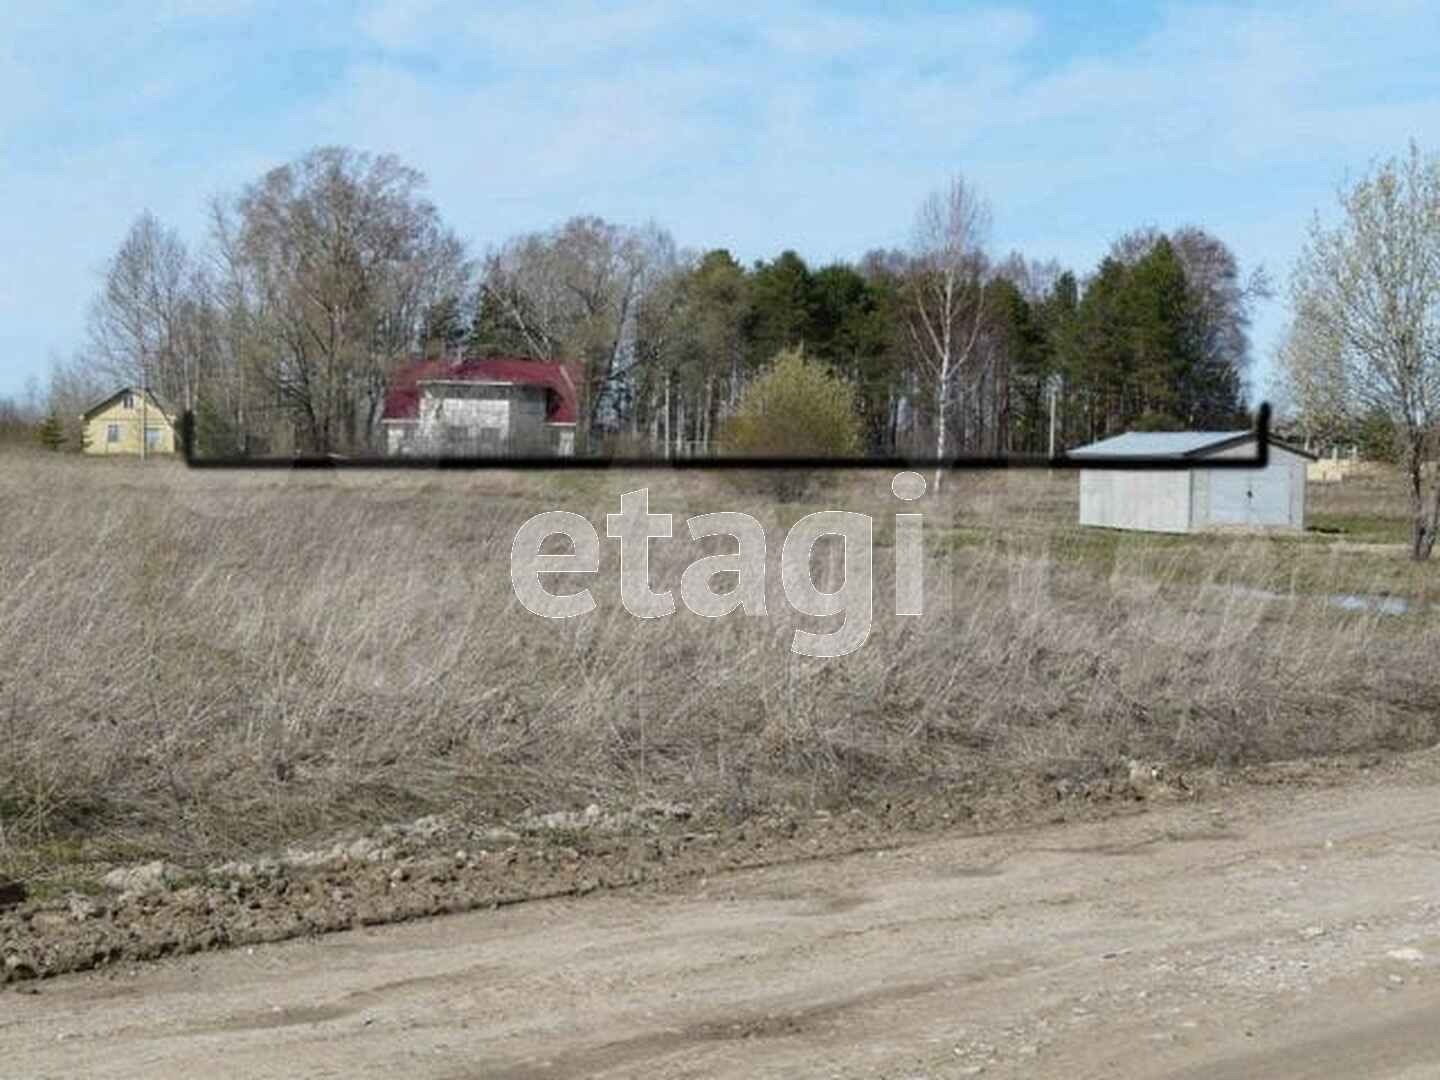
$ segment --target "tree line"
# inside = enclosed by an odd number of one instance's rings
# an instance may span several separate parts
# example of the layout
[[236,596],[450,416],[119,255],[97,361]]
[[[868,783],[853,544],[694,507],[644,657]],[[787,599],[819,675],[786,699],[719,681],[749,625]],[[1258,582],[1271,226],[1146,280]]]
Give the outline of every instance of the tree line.
[[581,390],[579,445],[584,450],[710,448],[749,384],[787,349],[823,363],[853,386],[867,453],[1048,453],[1128,429],[1219,428],[1242,425],[1250,307],[1267,290],[1261,274],[1244,275],[1226,243],[1202,228],[1138,229],[1119,238],[1099,265],[1081,276],[1055,262],[987,251],[990,213],[983,195],[959,176],[922,202],[907,247],[869,251],[856,260],[813,266],[792,249],[746,265],[725,249],[682,250],[665,228],[577,215],[549,229],[512,236],[477,259],[424,194],[424,176],[394,157],[334,147],[317,149],[208,204],[208,233],[194,246],[148,211],[135,220],[106,267],[91,309],[88,348],[52,374],[52,399],[120,383],[145,384],[176,408],[195,411],[208,452],[366,452],[378,448],[385,387],[398,369],[421,357],[504,354],[575,365]]

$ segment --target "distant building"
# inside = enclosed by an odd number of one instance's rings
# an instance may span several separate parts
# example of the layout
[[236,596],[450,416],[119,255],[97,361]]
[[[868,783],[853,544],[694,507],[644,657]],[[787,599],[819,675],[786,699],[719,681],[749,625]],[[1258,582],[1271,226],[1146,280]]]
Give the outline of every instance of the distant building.
[[85,453],[100,455],[140,455],[143,450],[148,453],[172,453],[176,450],[175,418],[151,392],[145,392],[133,387],[123,387],[85,411],[81,416],[85,438]]
[[1352,444],[1344,447],[1338,444],[1332,444],[1326,453],[1322,453],[1319,458],[1308,466],[1307,475],[1310,483],[1337,483],[1355,475],[1373,474],[1376,470],[1376,463],[1362,458],[1358,446]]
[[441,360],[416,363],[398,373],[388,387],[382,418],[386,454],[403,456],[573,455],[578,408],[577,378],[573,368],[562,364],[510,358],[488,358],[455,361]]
[[[1252,457],[1257,453],[1256,434],[1243,432],[1124,433],[1071,451],[1066,456],[1094,466],[1081,468],[1079,524],[1120,529],[1180,533],[1230,528],[1305,529],[1306,466],[1315,456],[1291,445],[1270,440],[1265,469],[1204,468],[1205,461]],[[1130,471],[1105,467],[1106,458],[1133,457],[1156,463],[1171,461],[1200,467]]]

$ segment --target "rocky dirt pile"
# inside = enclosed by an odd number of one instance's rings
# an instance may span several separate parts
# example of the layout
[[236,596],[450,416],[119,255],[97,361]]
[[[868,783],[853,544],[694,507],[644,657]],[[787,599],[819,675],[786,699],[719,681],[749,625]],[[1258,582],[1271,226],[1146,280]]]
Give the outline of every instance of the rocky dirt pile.
[[192,869],[160,861],[116,868],[102,878],[103,893],[45,902],[26,901],[20,882],[0,910],[0,984],[232,945],[266,942],[403,920],[779,863],[896,846],[921,833],[955,826],[979,832],[1018,823],[1104,816],[1151,799],[1192,797],[1191,786],[1156,766],[1125,763],[1112,776],[1086,784],[1034,780],[1009,786],[1003,795],[981,795],[970,789],[929,792],[839,814],[780,811],[738,825],[715,822],[684,804],[658,803],[531,815],[505,825],[474,825],[434,815],[310,849],[293,848],[259,859]]

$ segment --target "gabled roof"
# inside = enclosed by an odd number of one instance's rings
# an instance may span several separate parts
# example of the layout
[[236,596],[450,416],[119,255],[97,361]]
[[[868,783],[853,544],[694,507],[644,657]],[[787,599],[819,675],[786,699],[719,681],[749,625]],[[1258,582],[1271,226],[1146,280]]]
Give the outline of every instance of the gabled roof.
[[[123,386],[89,407],[82,412],[81,418],[87,420],[93,415],[127,393],[139,395],[141,391],[137,388],[132,386]],[[173,423],[174,416],[170,409],[162,403],[153,390],[149,390],[148,395],[149,401],[164,417],[168,421]]]
[[[1162,460],[1172,459],[1176,460],[1201,457],[1242,444],[1256,436],[1252,430],[1223,432],[1131,432],[1109,437],[1069,451],[1066,456],[1088,458],[1126,457]],[[1270,437],[1269,444],[1314,460],[1314,455],[1300,448]]]
[[574,424],[578,417],[577,377],[573,368],[564,364],[509,357],[492,357],[480,359],[419,361],[398,371],[391,379],[387,391],[382,420],[417,420],[421,382],[446,381],[535,385],[548,389],[546,423]]
[[1069,451],[1069,456],[1116,456],[1176,458],[1197,454],[1239,441],[1252,433],[1246,431],[1214,432],[1131,432],[1109,437]]

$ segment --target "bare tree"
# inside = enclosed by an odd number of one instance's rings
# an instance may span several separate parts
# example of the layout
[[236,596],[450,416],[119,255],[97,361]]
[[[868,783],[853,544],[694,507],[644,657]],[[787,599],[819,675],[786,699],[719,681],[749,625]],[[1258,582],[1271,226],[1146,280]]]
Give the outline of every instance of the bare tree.
[[487,258],[479,292],[477,331],[493,346],[517,349],[539,360],[579,362],[584,368],[581,405],[589,428],[595,425],[610,394],[635,361],[636,317],[644,297],[671,273],[679,260],[670,234],[656,226],[628,228],[593,217],[577,217],[550,231],[517,236]]
[[49,359],[49,374],[44,411],[60,418],[67,446],[83,448],[84,428],[81,412],[94,405],[114,388],[83,353],[76,353],[68,362],[56,353],[52,353]]
[[192,266],[185,246],[176,231],[163,225],[148,211],[137,218],[105,270],[102,288],[92,304],[90,315],[90,337],[100,371],[113,380],[138,385],[155,392],[167,402],[191,409],[195,403],[201,355],[193,350],[193,340],[186,334],[186,320],[193,316],[193,296],[189,291]]
[[696,301],[695,256],[689,252],[674,254],[648,270],[646,283],[634,307],[634,330],[623,368],[617,369],[614,379],[626,398],[627,420],[633,433],[639,431],[643,422],[650,423],[652,450],[663,449],[658,439],[663,425],[667,436],[685,437],[671,422],[671,413],[663,406],[672,392],[690,397],[690,414],[697,439],[704,441],[709,437],[713,376],[709,368],[721,354],[704,350],[705,313]]
[[[922,204],[916,218],[914,248],[905,279],[908,325],[919,369],[933,391],[935,402],[935,446],[937,458],[943,458],[947,450],[947,415],[957,375],[968,372],[984,322],[983,282],[984,262],[981,246],[990,221],[989,209],[973,187],[957,174],[944,190],[932,193]],[[940,489],[942,470],[936,465],[935,490]]]
[[474,326],[479,346],[486,351],[521,355],[537,360],[560,362],[570,316],[570,298],[563,287],[547,236],[539,232],[513,239],[486,257],[478,290]]
[[203,401],[209,449],[241,453],[251,452],[255,436],[268,444],[282,426],[273,406],[281,404],[273,382],[267,377],[276,367],[269,345],[267,329],[271,322],[257,268],[246,258],[240,242],[240,225],[232,206],[218,195],[209,201],[210,245],[208,264],[200,277],[207,308],[211,316],[213,371],[207,381],[207,393]]
[[[25,394],[19,397],[0,396],[0,442],[31,442],[38,432],[39,425],[46,416],[46,409],[40,394],[38,378],[33,374],[27,378]],[[61,425],[60,436],[66,438],[65,418],[53,413]]]
[[1169,238],[1185,274],[1189,333],[1203,376],[1193,381],[1195,396],[1188,402],[1187,417],[1192,422],[1207,415],[1213,416],[1241,395],[1242,386],[1250,361],[1249,327],[1253,305],[1274,295],[1264,267],[1256,267],[1247,275],[1242,275],[1237,258],[1224,242],[1198,226],[1187,226],[1174,231]]
[[1024,256],[1021,252],[1013,251],[993,267],[992,276],[1010,281],[1029,304],[1039,304],[1046,299],[1065,269],[1056,259],[1041,260]]
[[231,256],[243,269],[247,288],[254,292],[270,359],[260,372],[279,400],[297,416],[305,442],[315,451],[372,443],[389,375],[417,347],[423,311],[445,294],[463,292],[470,270],[461,240],[443,225],[434,206],[420,195],[425,177],[391,156],[374,156],[331,146],[313,151],[294,163],[276,168],[245,189],[235,204],[238,222],[228,243]]
[[1315,218],[1292,278],[1292,300],[1309,336],[1334,352],[1333,358],[1307,368],[1354,412],[1383,411],[1393,426],[1399,459],[1408,481],[1412,519],[1411,556],[1418,561],[1430,557],[1440,525],[1440,481],[1432,476],[1426,508],[1426,462],[1436,454],[1440,407],[1440,158],[1423,156],[1413,141],[1406,156],[1389,160],[1338,195],[1344,218],[1330,229]]

